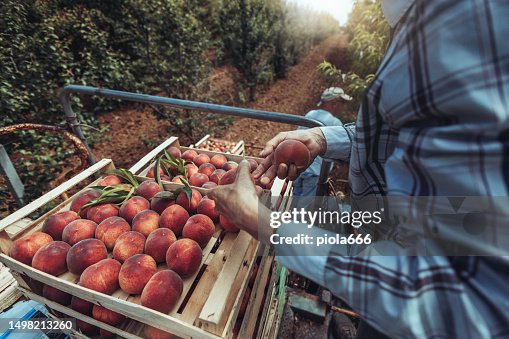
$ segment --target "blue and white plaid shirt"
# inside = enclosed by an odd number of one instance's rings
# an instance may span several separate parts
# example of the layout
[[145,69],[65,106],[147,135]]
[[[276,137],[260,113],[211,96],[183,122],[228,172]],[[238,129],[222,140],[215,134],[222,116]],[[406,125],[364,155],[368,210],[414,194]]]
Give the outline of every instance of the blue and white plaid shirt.
[[[351,190],[354,197],[375,196],[509,196],[509,4],[507,0],[439,0],[393,1],[406,13],[390,13],[392,7],[382,0],[384,11],[389,12],[393,22],[397,22],[390,45],[373,82],[367,91],[355,128],[327,127],[322,129],[327,140],[326,158],[349,161]],[[509,338],[509,257],[485,257],[407,256],[403,249],[399,256],[343,256],[332,253],[328,256],[291,256],[277,257],[283,264],[325,286],[346,302],[371,325],[386,335],[396,338]]]

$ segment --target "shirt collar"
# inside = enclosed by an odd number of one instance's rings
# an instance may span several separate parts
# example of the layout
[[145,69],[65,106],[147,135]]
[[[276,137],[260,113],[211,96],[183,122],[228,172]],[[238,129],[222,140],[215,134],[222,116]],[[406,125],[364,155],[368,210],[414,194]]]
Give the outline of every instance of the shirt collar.
[[416,0],[382,0],[381,3],[383,13],[390,26],[394,28],[399,21],[403,16],[408,9]]

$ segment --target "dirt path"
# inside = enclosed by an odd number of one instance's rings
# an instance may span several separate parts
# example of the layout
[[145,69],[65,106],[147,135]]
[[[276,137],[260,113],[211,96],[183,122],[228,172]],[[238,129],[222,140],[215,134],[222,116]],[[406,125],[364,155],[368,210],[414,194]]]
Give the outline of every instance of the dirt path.
[[[251,108],[302,115],[315,108],[322,92],[328,86],[316,70],[317,65],[325,60],[329,61],[338,66],[343,68],[346,64],[345,36],[335,36],[327,39],[310,50],[289,72],[286,78],[278,80],[266,90],[258,93],[257,101],[248,106]],[[223,131],[222,137],[229,140],[244,140],[248,143],[252,143],[256,145],[262,145],[278,132],[296,128],[294,126],[264,121],[255,121],[251,119],[243,118],[236,120],[233,125]]]
[[[256,102],[250,103],[248,107],[257,109],[303,115],[315,107],[326,84],[315,68],[320,62],[327,60],[340,67],[344,67],[346,62],[345,38],[341,36],[335,36],[327,39],[310,50],[301,60],[298,64],[291,68],[286,78],[277,81],[266,89],[259,91]],[[103,136],[100,141],[93,146],[93,153],[97,159],[106,158],[112,158],[117,167],[129,167],[147,153],[168,136],[167,128],[170,123],[156,119],[150,108],[141,109],[122,109],[101,115],[99,119],[102,126],[109,125],[109,130]],[[263,145],[274,135],[281,131],[295,128],[296,127],[275,123],[238,118],[230,127],[223,131],[219,137],[233,141],[243,140],[256,145]],[[227,66],[215,70],[212,76],[220,92],[228,91],[234,84],[232,66]],[[251,149],[254,153],[257,149]]]

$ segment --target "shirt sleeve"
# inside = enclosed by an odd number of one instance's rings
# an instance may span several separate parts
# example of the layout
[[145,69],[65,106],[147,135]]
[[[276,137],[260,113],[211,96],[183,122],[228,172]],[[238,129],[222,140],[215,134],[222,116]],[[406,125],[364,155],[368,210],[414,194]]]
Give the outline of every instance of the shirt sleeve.
[[351,151],[352,143],[354,138],[355,132],[355,127],[354,123],[349,125],[341,126],[337,126],[321,127],[322,132],[326,140],[327,148],[323,158],[330,160],[337,160],[347,162],[349,162]]

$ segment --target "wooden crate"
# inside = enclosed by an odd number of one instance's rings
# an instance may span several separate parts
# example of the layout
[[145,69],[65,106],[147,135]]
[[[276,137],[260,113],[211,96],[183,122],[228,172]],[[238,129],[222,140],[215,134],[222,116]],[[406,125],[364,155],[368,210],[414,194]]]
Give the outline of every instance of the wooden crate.
[[230,146],[230,149],[224,153],[239,155],[243,155],[245,151],[244,144],[243,140],[237,142],[233,142],[221,139],[213,138],[208,134],[201,139],[197,142],[191,145],[190,144],[190,148],[196,148],[202,150],[209,150],[210,144],[216,142],[223,143]]
[[[54,209],[33,222],[26,222],[25,217],[91,177],[114,167],[111,160],[104,159],[45,195],[0,221],[0,261],[12,270],[20,285],[20,291],[30,298],[45,304],[50,308],[85,321],[126,338],[135,338],[141,336],[144,323],[186,338],[201,338],[232,337],[241,301],[257,256],[266,253],[266,249],[246,233],[242,231],[237,234],[223,233],[218,229],[209,243],[203,251],[202,268],[193,276],[184,280],[184,293],[176,306],[168,315],[141,306],[139,296],[130,296],[119,290],[111,296],[95,292],[77,285],[78,277],[68,272],[58,277],[51,276],[14,260],[7,255],[13,241],[23,236],[40,230],[45,219],[50,215],[68,208],[74,196],[57,205]],[[30,289],[27,278],[58,288],[66,292],[118,312],[130,318],[122,324],[114,327],[100,322],[40,296]],[[254,293],[251,297],[249,312],[244,317],[242,323],[242,337],[252,337],[258,325],[257,321],[263,300]],[[153,157],[170,145],[178,145],[177,138],[170,138],[144,157],[130,169],[134,174],[142,171]],[[264,270],[260,269],[256,280],[258,289],[263,288],[267,280],[267,267],[271,267],[274,258],[264,255]],[[165,187],[171,190],[175,184],[167,183]],[[159,269],[164,269],[166,265],[160,265]],[[89,185],[94,185],[99,179]]]

